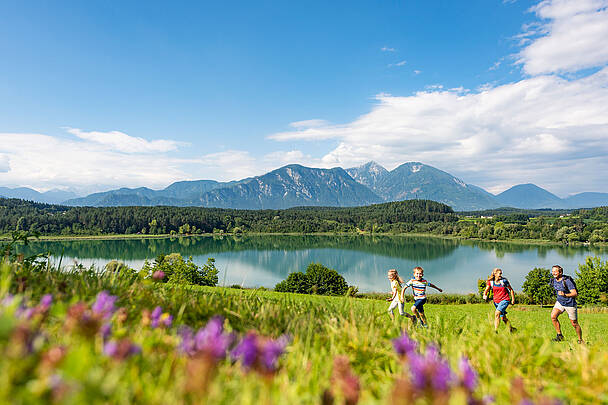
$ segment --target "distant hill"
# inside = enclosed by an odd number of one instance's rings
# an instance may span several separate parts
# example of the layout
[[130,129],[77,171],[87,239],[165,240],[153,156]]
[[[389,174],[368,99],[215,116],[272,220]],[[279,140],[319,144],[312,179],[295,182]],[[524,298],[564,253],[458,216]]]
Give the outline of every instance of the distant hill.
[[382,176],[375,186],[375,192],[386,201],[397,201],[413,199],[427,199],[447,204],[457,211],[482,209],[498,207],[499,203],[495,199],[493,195],[476,186],[469,185],[448,173],[419,162],[409,162],[403,164]]
[[530,183],[526,184],[520,184],[512,187],[495,196],[500,203],[503,206],[531,209],[540,208],[565,208],[564,203],[559,197],[533,184]]
[[70,192],[54,189],[43,193],[39,192],[30,188],[24,187],[14,188],[0,187],[0,196],[7,198],[15,198],[50,204],[57,204],[69,199],[77,197],[77,194]]
[[238,181],[222,182],[210,180],[178,181],[161,190],[146,188],[124,188],[91,194],[77,199],[75,193],[53,190],[43,193],[27,188],[12,189],[0,186],[0,196],[18,198],[47,203],[61,203],[71,206],[187,206],[253,209],[278,209],[302,206],[360,206],[383,202],[419,199],[427,199],[447,204],[457,211],[470,211],[509,207],[528,209],[540,209],[544,208],[561,209],[589,208],[608,205],[608,193],[581,193],[563,199],[531,183],[517,185],[497,195],[493,195],[482,188],[465,182],[449,173],[419,162],[405,163],[390,171],[375,162],[371,161],[361,166],[345,169],[340,168],[324,169],[306,167],[299,165],[288,165],[259,176],[246,178]]
[[385,178],[390,172],[382,166],[373,161],[371,161],[363,165],[357,167],[346,169],[347,173],[357,182],[368,187],[375,192],[377,184]]
[[311,168],[293,164],[279,168],[264,175],[244,180],[224,187],[220,187],[203,194],[200,199],[200,205],[207,207],[257,209],[263,209],[267,208],[278,209],[299,206],[361,206],[383,201],[368,188],[358,183],[342,168],[325,169]]
[[589,208],[603,206],[608,206],[608,193],[586,192],[570,196],[564,199],[563,200],[569,208]]

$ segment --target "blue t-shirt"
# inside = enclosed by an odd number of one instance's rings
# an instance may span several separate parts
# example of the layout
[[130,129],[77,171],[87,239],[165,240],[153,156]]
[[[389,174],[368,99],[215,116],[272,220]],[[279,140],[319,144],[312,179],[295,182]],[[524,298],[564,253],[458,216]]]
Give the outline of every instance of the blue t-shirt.
[[[571,290],[576,288],[574,284],[570,278],[564,278],[563,277],[561,281],[557,281],[553,276],[549,282],[549,283],[557,293],[558,291],[562,291],[565,293],[570,293],[570,289]],[[572,307],[576,306],[576,302],[575,298],[571,297],[567,297],[557,294],[557,302],[566,307]],[[564,283],[565,285],[566,288],[564,288]]]

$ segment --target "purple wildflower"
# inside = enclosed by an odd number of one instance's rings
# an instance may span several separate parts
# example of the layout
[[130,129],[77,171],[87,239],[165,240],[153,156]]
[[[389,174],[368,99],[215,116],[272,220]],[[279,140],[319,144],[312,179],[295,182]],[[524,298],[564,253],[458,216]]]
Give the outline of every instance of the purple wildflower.
[[241,360],[243,366],[247,369],[251,368],[255,363],[258,357],[258,336],[254,332],[250,332],[240,341],[236,347],[232,350],[231,355],[234,360]]
[[450,385],[453,380],[453,374],[451,369],[447,361],[441,359],[436,361],[433,367],[435,371],[431,378],[431,382],[434,389],[440,391],[444,391],[448,390]]
[[13,304],[15,297],[13,294],[7,293],[0,301],[0,305],[3,306],[9,306]]
[[178,335],[180,336],[181,340],[178,346],[179,350],[184,353],[188,355],[193,355],[196,351],[196,347],[193,330],[189,327],[184,325],[180,327],[178,331]]
[[267,371],[272,372],[276,371],[279,357],[283,354],[287,345],[288,341],[288,337],[284,335],[275,340],[268,340],[263,346],[260,353],[261,361],[262,365]]
[[169,314],[165,313],[161,318],[160,321],[161,325],[162,325],[167,328],[171,327],[173,319],[173,316]]
[[519,405],[534,405],[534,403],[529,399],[522,399],[519,403]]
[[105,319],[110,318],[116,310],[115,303],[118,297],[110,295],[107,291],[103,291],[98,294],[95,302],[91,307],[91,309],[95,315],[98,315]]
[[409,337],[405,330],[401,336],[392,340],[393,346],[398,355],[403,356],[407,356],[414,352],[417,346],[417,342]]
[[40,302],[39,306],[40,304],[41,309],[45,310],[45,311],[49,309],[52,304],[53,300],[53,295],[51,294],[46,294],[41,298]]
[[104,342],[111,336],[112,332],[112,328],[110,323],[107,323],[101,326],[99,331],[102,338]]
[[432,388],[437,391],[445,391],[449,389],[453,381],[453,373],[447,361],[440,356],[436,347],[432,345],[427,348],[425,355],[418,354],[413,352],[409,354],[408,359],[409,367],[413,386],[421,389]]
[[[190,356],[192,356],[198,353],[203,353],[210,356],[216,360],[222,359],[226,356],[226,352],[233,340],[233,334],[224,333],[223,326],[223,318],[219,317],[214,317],[203,327],[198,330],[195,334],[191,328],[183,325],[178,331],[178,335],[182,338],[179,347],[180,351]],[[170,315],[165,322],[172,323],[172,318]]]
[[153,279],[159,281],[163,280],[165,277],[165,272],[162,271],[162,270],[158,270],[154,272],[152,276]]
[[137,354],[141,352],[141,347],[134,344],[127,339],[125,339],[118,341],[110,341],[104,344],[103,351],[104,355],[111,357],[118,360],[123,360],[132,355]]
[[461,382],[464,387],[470,392],[474,391],[477,385],[477,374],[470,364],[469,359],[465,356],[461,356],[459,363],[459,369],[461,377]]
[[159,326],[159,322],[162,315],[162,308],[158,305],[152,312],[150,316],[151,323],[150,324],[152,328],[155,328]]

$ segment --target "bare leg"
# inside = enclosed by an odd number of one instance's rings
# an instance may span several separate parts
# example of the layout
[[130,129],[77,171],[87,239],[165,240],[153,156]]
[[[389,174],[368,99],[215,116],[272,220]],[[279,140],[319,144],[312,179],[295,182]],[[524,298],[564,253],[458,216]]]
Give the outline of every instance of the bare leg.
[[552,322],[557,334],[560,335],[562,334],[561,330],[561,326],[558,319],[559,315],[563,312],[556,308],[553,308],[552,312],[551,313],[551,318]]
[[510,332],[514,331],[514,329],[506,315],[505,314],[502,318],[503,321],[508,328]]
[[499,311],[495,311],[495,316],[494,323],[495,331],[497,331],[500,323],[500,318],[501,312]]
[[426,317],[424,312],[422,312],[418,311],[420,315],[421,323],[422,321],[424,325],[425,324],[427,323]]
[[582,330],[577,320],[571,320],[571,323],[575,330],[578,337],[578,340],[582,342]]

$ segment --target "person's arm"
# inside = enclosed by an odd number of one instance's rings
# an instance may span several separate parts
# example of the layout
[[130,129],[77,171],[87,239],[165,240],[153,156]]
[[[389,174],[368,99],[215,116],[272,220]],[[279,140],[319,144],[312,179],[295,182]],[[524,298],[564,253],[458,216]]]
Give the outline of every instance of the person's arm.
[[578,296],[578,293],[573,284],[569,281],[565,283],[566,288],[570,291],[569,292],[564,294],[565,297],[570,298],[574,298]]
[[513,288],[509,285],[508,287],[511,297],[511,305],[515,305],[515,296]]
[[433,288],[434,288],[440,292],[444,291],[440,288],[431,283],[429,283],[429,286]]
[[486,300],[487,300],[488,297],[488,293],[490,289],[490,285],[488,284],[487,284],[485,289],[483,293],[483,299]]
[[391,298],[388,298],[385,300],[390,301],[394,300],[394,298],[395,298],[397,294],[397,290],[395,289],[392,290],[392,294]]
[[409,286],[410,285],[406,283],[404,287],[402,289],[400,299],[401,301],[405,301],[405,292],[406,290]]

